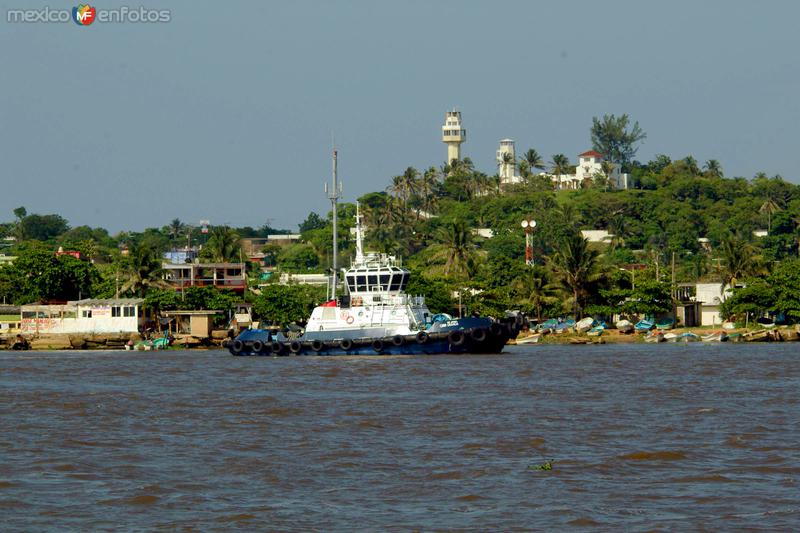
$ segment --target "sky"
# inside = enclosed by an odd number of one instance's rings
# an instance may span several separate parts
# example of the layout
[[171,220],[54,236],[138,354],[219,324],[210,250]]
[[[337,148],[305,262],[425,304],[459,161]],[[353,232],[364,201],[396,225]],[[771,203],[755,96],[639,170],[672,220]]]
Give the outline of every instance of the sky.
[[0,221],[13,219],[13,208],[24,205],[30,213],[60,213],[73,225],[103,226],[113,232],[165,225],[176,217],[185,222],[296,228],[311,210],[324,214],[330,208],[322,186],[330,179],[332,138],[339,151],[339,174],[346,202],[386,186],[409,165],[422,169],[443,164],[447,153],[440,135],[446,109],[460,109],[468,138],[461,151],[484,173],[496,173],[494,157],[500,138],[514,138],[519,153],[533,146],[548,160],[557,152],[571,158],[590,147],[589,131],[593,116],[628,113],[648,134],[636,157],[644,162],[659,154],[720,160],[726,175],[751,177],[759,170],[797,183],[797,152],[800,129],[799,2],[690,1],[437,1],[157,2],[153,0],[91,4],[100,9],[124,6],[169,10],[169,23],[12,23],[7,20],[8,9],[70,9],[77,4],[31,0],[0,0]]

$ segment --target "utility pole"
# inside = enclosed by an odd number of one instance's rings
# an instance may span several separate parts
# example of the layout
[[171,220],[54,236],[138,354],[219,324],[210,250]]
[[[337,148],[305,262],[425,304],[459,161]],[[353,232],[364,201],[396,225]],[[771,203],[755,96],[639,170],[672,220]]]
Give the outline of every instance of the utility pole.
[[338,229],[337,220],[338,200],[342,195],[342,186],[338,181],[337,171],[338,161],[338,152],[334,147],[332,161],[332,186],[329,190],[327,183],[325,185],[325,191],[331,202],[332,210],[333,240],[332,270],[330,294],[330,299],[335,299],[338,282]]

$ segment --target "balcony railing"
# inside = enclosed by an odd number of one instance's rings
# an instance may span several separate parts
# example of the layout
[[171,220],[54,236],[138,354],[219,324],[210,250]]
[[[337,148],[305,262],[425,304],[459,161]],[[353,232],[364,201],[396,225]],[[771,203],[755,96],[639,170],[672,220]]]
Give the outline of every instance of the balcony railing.
[[244,288],[246,284],[244,277],[239,278],[219,278],[215,279],[211,278],[178,278],[166,279],[169,283],[178,288],[183,288],[193,286],[209,286],[234,289],[239,288]]

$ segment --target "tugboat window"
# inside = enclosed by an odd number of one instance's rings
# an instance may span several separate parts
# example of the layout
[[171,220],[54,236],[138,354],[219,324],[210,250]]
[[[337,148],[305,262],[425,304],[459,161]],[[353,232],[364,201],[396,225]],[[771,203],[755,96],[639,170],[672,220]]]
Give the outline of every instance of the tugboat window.
[[380,277],[381,289],[385,291],[389,290],[390,278],[392,277],[388,274],[381,274]]
[[400,290],[401,281],[402,279],[402,275],[400,274],[394,274],[392,277],[392,282],[390,288],[391,291],[396,291]]
[[367,290],[366,285],[366,278],[368,278],[364,275],[361,275],[357,276],[357,290],[360,291],[365,291]]

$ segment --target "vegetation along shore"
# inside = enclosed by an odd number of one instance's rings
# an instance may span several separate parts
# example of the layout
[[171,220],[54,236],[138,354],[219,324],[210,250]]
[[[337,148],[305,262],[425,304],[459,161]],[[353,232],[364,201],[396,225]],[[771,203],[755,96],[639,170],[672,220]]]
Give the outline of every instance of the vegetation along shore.
[[[589,315],[613,328],[615,321],[671,318],[676,326],[717,327],[756,329],[765,324],[795,324],[800,318],[800,187],[778,176],[726,177],[719,161],[659,155],[648,161],[636,160],[636,148],[646,134],[626,116],[596,118],[589,132],[593,152],[605,156],[603,170],[574,189],[565,189],[559,176],[573,173],[579,164],[558,153],[547,159],[531,148],[512,161],[505,159],[497,166],[513,165],[514,183],[476,169],[468,157],[421,169],[409,167],[388,179],[386,188],[359,197],[368,248],[398,256],[413,273],[407,293],[424,295],[432,312],[502,316],[509,310],[523,310],[535,324],[553,318],[578,320]],[[164,313],[185,310],[212,310],[214,337],[229,329],[243,312],[260,325],[302,326],[313,306],[325,300],[325,285],[318,282],[331,266],[331,214],[309,213],[296,232],[274,228],[191,225],[176,219],[162,226],[112,235],[102,227],[72,226],[59,214],[34,214],[20,206],[0,228],[0,314],[0,334],[11,339],[21,327],[20,306],[33,303],[62,303],[89,298],[141,298],[147,334],[160,336],[165,328]],[[338,256],[345,258],[354,256],[355,202],[339,204]],[[613,164],[628,176],[624,190],[608,184]],[[528,234],[528,261],[522,220],[537,221]],[[718,297],[701,300],[701,292],[718,285]],[[178,266],[200,265],[196,271],[180,275]]]

